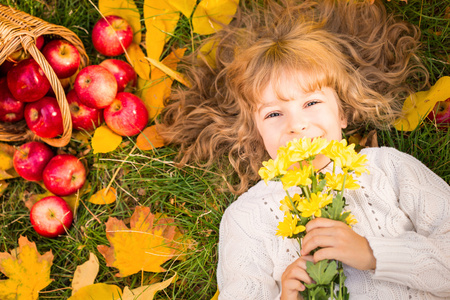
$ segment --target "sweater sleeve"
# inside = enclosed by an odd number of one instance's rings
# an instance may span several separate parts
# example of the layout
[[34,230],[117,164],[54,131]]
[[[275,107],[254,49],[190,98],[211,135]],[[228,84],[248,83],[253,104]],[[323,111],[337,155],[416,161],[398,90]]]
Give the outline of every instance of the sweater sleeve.
[[[222,218],[220,226],[219,255],[219,261],[217,271],[217,275],[219,290],[219,300],[228,299],[232,300],[239,299],[257,299],[266,300],[279,299],[280,295],[279,287],[273,277],[274,264],[270,256],[269,249],[271,241],[265,235],[265,229],[261,227],[261,222],[257,207],[244,205],[232,205],[227,209]],[[272,232],[270,236],[275,236]]]
[[428,292],[438,297],[450,298],[450,188],[448,184],[419,161],[410,155],[398,151],[394,149],[385,148],[384,156],[379,158],[379,164],[385,164],[384,168],[394,187],[397,198],[399,208],[404,212],[414,225],[414,230],[406,231],[395,237],[367,237],[374,252],[377,262],[374,279],[385,280],[402,284],[412,288]]

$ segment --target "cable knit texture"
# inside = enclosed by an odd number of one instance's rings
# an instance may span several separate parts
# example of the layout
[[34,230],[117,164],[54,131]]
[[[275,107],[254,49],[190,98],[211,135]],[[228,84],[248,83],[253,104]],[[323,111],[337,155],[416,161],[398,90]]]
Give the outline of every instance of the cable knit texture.
[[[347,205],[359,222],[353,227],[357,233],[367,238],[377,260],[376,271],[362,271],[346,266],[344,270],[347,277],[346,283],[352,299],[391,299],[450,299],[450,186],[415,158],[392,148],[383,147],[364,149],[361,153],[366,154],[368,159],[370,175],[364,174],[359,178],[361,189],[346,192]],[[295,240],[281,238],[275,235],[277,226],[283,215],[279,208],[281,199],[286,195],[280,182],[270,182],[266,185],[262,180],[240,197],[225,211],[220,227],[219,260],[217,275],[220,294],[218,299],[279,299],[281,292],[281,276],[288,265],[298,257],[299,247]]]

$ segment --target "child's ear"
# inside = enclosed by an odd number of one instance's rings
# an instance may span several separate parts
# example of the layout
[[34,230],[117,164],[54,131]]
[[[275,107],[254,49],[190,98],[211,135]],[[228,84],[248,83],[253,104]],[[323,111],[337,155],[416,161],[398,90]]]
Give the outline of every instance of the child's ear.
[[347,119],[345,116],[341,116],[341,129],[345,129],[346,128],[348,124]]

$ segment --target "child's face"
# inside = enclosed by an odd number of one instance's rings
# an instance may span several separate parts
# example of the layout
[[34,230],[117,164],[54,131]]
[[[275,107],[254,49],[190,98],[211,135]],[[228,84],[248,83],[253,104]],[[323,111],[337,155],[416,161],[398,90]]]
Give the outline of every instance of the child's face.
[[[313,138],[320,137],[330,140],[342,140],[342,134],[341,129],[347,127],[347,122],[345,118],[341,117],[339,110],[339,100],[337,94],[333,89],[328,87],[312,92],[305,92],[297,85],[295,80],[285,80],[279,87],[284,95],[289,95],[292,100],[287,101],[279,99],[276,92],[271,84],[263,91],[261,100],[254,115],[259,133],[263,139],[265,147],[272,159],[276,159],[278,147],[285,145],[289,141],[295,138],[299,139],[305,137]],[[313,163],[316,168],[323,168],[328,162],[325,157],[318,156]]]

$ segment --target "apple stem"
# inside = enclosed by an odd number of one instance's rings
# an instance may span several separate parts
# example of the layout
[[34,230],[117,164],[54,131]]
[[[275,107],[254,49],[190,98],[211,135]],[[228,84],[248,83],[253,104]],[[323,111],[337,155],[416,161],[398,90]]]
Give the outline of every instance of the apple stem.
[[137,147],[137,145],[134,145],[130,152],[125,159],[124,159],[116,170],[108,185],[104,191],[104,192],[105,197],[110,188],[121,167],[124,163],[134,151]]
[[25,156],[28,154],[26,152],[21,149],[19,148],[21,147],[16,146],[12,146],[14,147],[16,151],[20,152],[20,153]]

